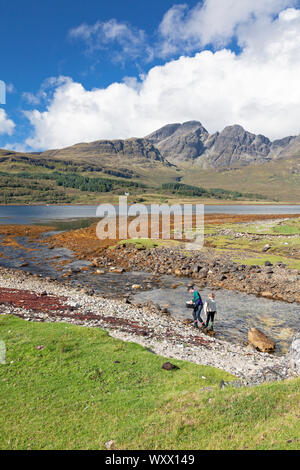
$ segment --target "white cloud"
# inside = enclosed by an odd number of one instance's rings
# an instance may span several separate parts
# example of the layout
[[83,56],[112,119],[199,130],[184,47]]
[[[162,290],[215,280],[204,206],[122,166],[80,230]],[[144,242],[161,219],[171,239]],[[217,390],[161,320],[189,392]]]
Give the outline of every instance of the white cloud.
[[197,3],[195,7],[190,10],[186,4],[175,5],[165,14],[159,28],[161,39],[158,52],[161,56],[166,57],[175,53],[190,52],[212,43],[216,47],[220,47],[225,46],[232,37],[237,34],[237,29],[240,25],[255,23],[258,18],[269,18],[277,14],[285,8],[297,4],[296,0],[204,0],[206,1]]
[[6,144],[4,147],[3,145],[3,149],[11,150],[17,152],[27,153],[30,152],[31,149],[26,145],[21,143],[21,144],[17,142],[13,142],[13,143]]
[[15,124],[12,120],[7,117],[5,110],[0,108],[0,135],[5,135],[3,134],[12,135],[13,133],[15,128]]
[[[129,58],[134,59],[143,55],[146,60],[151,60],[153,56],[152,49],[148,46],[144,30],[138,29],[125,22],[119,22],[115,19],[111,19],[105,22],[97,21],[95,24],[91,25],[84,23],[68,32],[71,39],[83,40],[87,47],[88,52],[92,53],[100,50],[104,51],[108,49],[113,61],[123,62],[125,58]],[[116,47],[112,52],[111,48],[112,43]]]
[[256,22],[240,23],[236,30],[243,50],[239,55],[225,48],[216,52],[202,51],[191,57],[180,57],[161,66],[154,67],[139,80],[127,77],[123,83],[113,83],[108,88],[87,90],[80,84],[66,77],[54,79],[54,92],[49,100],[46,110],[42,112],[37,109],[26,113],[34,129],[33,135],[25,142],[34,149],[58,148],[83,141],[91,141],[100,139],[125,138],[133,136],[143,136],[168,123],[199,119],[210,132],[220,130],[227,125],[238,123],[250,131],[264,134],[272,139],[300,133],[300,10],[289,8],[280,13],[275,19],[265,15],[257,16]]
[[63,84],[71,80],[67,77],[63,76],[57,77],[50,77],[43,81],[37,93],[27,92],[22,92],[22,98],[30,104],[33,105],[38,105],[45,101],[49,101],[52,95],[53,90],[58,86]]
[[300,10],[290,8],[281,12],[275,21],[265,17],[260,18],[254,23],[247,25],[240,26],[238,30],[238,34],[240,45],[244,47],[244,52],[248,57],[252,56],[253,60],[262,62],[274,59],[277,63],[280,61],[283,67],[287,65],[293,69],[300,57]]

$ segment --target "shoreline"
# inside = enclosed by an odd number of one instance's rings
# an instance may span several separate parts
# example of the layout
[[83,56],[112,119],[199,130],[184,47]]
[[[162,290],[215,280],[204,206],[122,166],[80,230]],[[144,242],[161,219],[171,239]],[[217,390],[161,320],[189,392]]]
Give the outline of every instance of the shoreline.
[[[193,200],[188,198],[185,200],[184,198],[182,204],[187,203],[201,203],[208,206],[239,206],[237,205],[245,206],[249,205],[260,206],[300,206],[300,202],[277,202],[251,201],[242,201],[222,200],[219,202],[213,202],[211,203],[206,200],[197,199]],[[85,203],[53,204],[40,203],[42,204],[6,204],[0,203],[0,207],[72,207],[81,206],[98,207],[99,204],[91,204],[87,202]],[[152,202],[147,202],[142,204],[148,205],[153,204],[157,204],[157,200]],[[114,207],[119,205],[111,203]],[[105,203],[109,203],[106,199],[105,198]],[[172,205],[171,203],[167,205]]]
[[[0,315],[16,315],[28,321],[47,322],[60,321],[87,327],[97,327],[107,331],[110,335],[123,341],[137,343],[157,354],[172,359],[177,359],[218,368],[230,373],[238,379],[233,384],[237,386],[253,385],[273,381],[289,379],[294,377],[288,366],[288,355],[278,356],[258,352],[251,346],[245,346],[210,337],[172,317],[159,313],[149,306],[137,306],[125,300],[111,300],[95,294],[88,294],[81,288],[76,288],[36,276],[28,276],[24,272],[0,267]],[[5,302],[5,295],[12,295],[11,300]]]
[[[112,267],[130,272],[135,270],[148,272],[155,276],[166,275],[172,275],[179,279],[183,277],[189,279],[201,288],[209,285],[216,290],[221,288],[275,300],[293,303],[300,303],[300,270],[288,267],[282,262],[268,262],[263,265],[242,263],[243,259],[238,263],[233,260],[231,252],[218,252],[208,245],[201,251],[184,252],[181,248],[174,244],[166,245],[164,243],[151,245],[139,246],[127,240],[121,241],[108,239],[101,241],[97,238],[94,223],[86,228],[68,230],[40,239],[42,233],[54,229],[49,221],[49,226],[30,225],[0,224],[0,233],[7,238],[6,245],[18,246],[14,240],[18,236],[27,236],[30,242],[37,240],[53,249],[67,248],[72,252],[77,260],[89,262],[94,270],[98,269],[110,272]],[[234,218],[241,222],[259,219],[280,219],[284,216],[273,215],[269,216],[240,216],[235,214]],[[66,282],[70,277],[73,271],[69,269],[64,275]],[[213,223],[217,222],[218,214],[214,214],[208,222]],[[245,234],[242,236],[251,238],[253,234]],[[233,217],[227,214],[227,221]],[[290,218],[291,214],[283,217]],[[222,219],[226,219],[225,215]]]

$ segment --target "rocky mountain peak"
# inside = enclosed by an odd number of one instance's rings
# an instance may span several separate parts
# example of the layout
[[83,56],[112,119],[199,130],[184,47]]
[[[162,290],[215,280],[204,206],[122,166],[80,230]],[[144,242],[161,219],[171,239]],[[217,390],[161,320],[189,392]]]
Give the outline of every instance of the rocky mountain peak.
[[295,137],[288,137],[271,142],[268,138],[261,134],[255,134],[247,131],[240,125],[236,124],[227,126],[220,132],[209,134],[200,121],[190,121],[180,124],[171,124],[162,128],[146,137],[160,152],[167,160],[175,164],[179,165],[190,162],[196,163],[204,167],[209,167],[221,169],[235,168],[255,163],[261,163],[269,161],[275,158],[284,158],[286,151],[290,155],[300,154],[300,145]]
[[181,124],[176,124],[165,126],[157,131],[156,131],[145,138],[155,145],[166,159],[171,162],[190,160],[194,159],[201,155],[205,149],[204,142],[209,136],[209,133],[199,121],[188,121]]

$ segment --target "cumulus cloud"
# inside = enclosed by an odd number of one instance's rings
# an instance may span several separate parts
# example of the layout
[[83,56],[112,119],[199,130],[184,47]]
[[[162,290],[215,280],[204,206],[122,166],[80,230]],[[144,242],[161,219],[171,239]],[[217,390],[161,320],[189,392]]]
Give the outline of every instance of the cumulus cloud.
[[3,134],[12,135],[13,133],[15,128],[15,124],[12,120],[8,118],[6,113],[5,110],[0,108],[0,135],[5,135]]
[[239,26],[247,24],[255,24],[258,19],[267,18],[272,18],[285,8],[290,7],[296,4],[296,0],[207,0],[197,3],[194,8],[189,9],[186,4],[174,5],[164,16],[159,28],[161,39],[158,49],[158,54],[164,57],[177,53],[190,52],[203,47],[209,44],[219,47],[225,46],[232,37],[238,34],[238,30]]
[[[274,17],[270,16],[271,2],[264,0],[266,14],[257,14],[255,21],[239,22],[238,35],[242,50],[239,54],[225,47],[215,52],[204,50],[190,57],[184,56],[153,68],[138,79],[127,76],[123,83],[114,83],[106,88],[86,90],[83,85],[65,77],[56,79],[52,94],[44,111],[35,109],[26,113],[34,129],[32,136],[26,141],[27,145],[36,150],[62,147],[83,141],[143,136],[168,123],[199,119],[210,132],[221,130],[227,125],[238,123],[250,131],[264,134],[272,139],[300,134],[300,9],[287,8]],[[274,0],[279,6],[287,3]],[[244,0],[243,4],[257,3]],[[204,5],[218,0],[209,0]]]

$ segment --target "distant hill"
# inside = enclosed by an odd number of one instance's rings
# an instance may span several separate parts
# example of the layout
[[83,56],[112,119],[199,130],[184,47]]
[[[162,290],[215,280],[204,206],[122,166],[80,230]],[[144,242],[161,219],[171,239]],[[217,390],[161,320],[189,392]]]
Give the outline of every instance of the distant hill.
[[[44,200],[43,185],[47,184],[49,195],[47,201],[58,200],[60,191],[65,187],[65,201],[78,200],[80,191],[80,202],[85,201],[88,193],[82,195],[82,187],[86,191],[90,187],[94,187],[96,182],[82,181],[77,177],[70,182],[64,175],[80,175],[89,178],[98,178],[99,188],[105,186],[107,191],[110,186],[105,179],[113,179],[112,185],[113,191],[124,192],[124,180],[131,193],[136,192],[140,194],[147,190],[152,196],[159,197],[162,188],[176,188],[177,193],[188,188],[177,184],[204,188],[210,190],[217,188],[229,191],[256,194],[260,200],[260,195],[273,200],[285,202],[300,202],[300,136],[291,136],[273,141],[260,134],[256,135],[245,130],[239,125],[228,126],[220,132],[210,134],[199,121],[189,121],[184,123],[175,123],[164,126],[144,138],[133,138],[122,140],[100,140],[89,143],[80,143],[61,149],[55,149],[42,152],[23,153],[0,149],[0,177],[6,196],[1,198],[5,201],[21,202],[27,194],[25,202],[30,202],[30,192],[28,186],[28,178],[32,179],[32,191],[36,186],[37,201]],[[193,194],[198,193],[193,189]]]
[[99,159],[110,157],[113,159],[120,158],[124,160],[131,159],[142,161],[143,163],[156,162],[164,163],[169,166],[169,164],[161,154],[159,151],[149,140],[137,138],[130,138],[132,139],[120,140],[101,140],[89,143],[80,143],[63,149],[46,151],[41,153],[40,156],[51,157],[57,159],[62,159],[83,160],[87,159],[91,162],[92,161],[100,163]]

